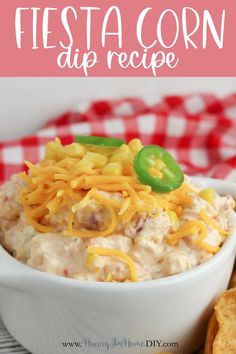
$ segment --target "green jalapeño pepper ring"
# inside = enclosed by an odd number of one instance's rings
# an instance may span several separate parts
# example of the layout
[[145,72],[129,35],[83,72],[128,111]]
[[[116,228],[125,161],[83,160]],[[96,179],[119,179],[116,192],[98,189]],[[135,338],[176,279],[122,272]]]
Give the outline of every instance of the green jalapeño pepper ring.
[[164,149],[158,146],[154,145],[150,145],[142,148],[138,153],[135,158],[134,163],[134,169],[137,175],[140,182],[147,185],[151,186],[152,190],[156,192],[162,193],[166,193],[176,189],[180,187],[183,182],[184,178],[183,172],[180,167],[170,153]]
[[121,139],[116,138],[112,138],[96,136],[86,136],[80,135],[76,137],[76,141],[79,143],[84,144],[88,144],[97,145],[105,147],[118,147],[126,143],[125,142],[125,141]]

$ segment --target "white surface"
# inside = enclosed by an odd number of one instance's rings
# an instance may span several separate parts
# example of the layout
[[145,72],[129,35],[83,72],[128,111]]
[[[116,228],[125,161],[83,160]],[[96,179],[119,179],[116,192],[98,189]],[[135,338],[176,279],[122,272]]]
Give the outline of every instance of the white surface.
[[28,351],[24,350],[24,348],[16,341],[13,338],[8,332],[5,328],[1,320],[0,321],[0,354],[10,354],[14,353],[17,354],[30,354]]
[[[22,264],[13,258],[0,247],[0,313],[4,323],[17,340],[33,354],[66,354],[61,342],[77,342],[84,338],[89,338],[93,341],[106,341],[111,342],[113,338],[130,338],[135,341],[150,339],[163,340],[167,342],[178,342],[180,347],[170,348],[173,352],[188,354],[202,344],[205,330],[205,325],[211,312],[215,299],[226,289],[232,270],[235,256],[236,244],[236,232],[231,236],[227,238],[223,247],[216,255],[207,262],[186,272],[158,280],[135,283],[106,283],[75,280],[52,275],[35,270]],[[221,194],[230,194],[236,197],[236,188],[234,184],[225,181],[202,178],[196,179],[207,186],[214,188]],[[111,348],[107,353],[118,354],[140,354],[140,348],[134,347]],[[84,354],[92,351],[83,346],[71,348],[70,353]],[[146,354],[154,354],[157,348],[144,348]]]
[[165,94],[177,94],[195,92],[213,92],[220,96],[224,96],[236,90],[236,78],[84,78],[0,78],[0,103],[1,107],[0,130],[0,140],[10,139],[31,133],[36,129],[41,126],[42,123],[67,109],[75,106],[78,101],[82,100],[102,98],[114,98],[126,96],[141,96],[152,102],[156,100]]

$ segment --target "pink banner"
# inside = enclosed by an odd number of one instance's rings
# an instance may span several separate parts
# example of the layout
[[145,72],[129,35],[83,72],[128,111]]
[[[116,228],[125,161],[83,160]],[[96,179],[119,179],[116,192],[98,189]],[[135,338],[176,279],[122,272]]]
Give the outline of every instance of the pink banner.
[[1,46],[0,63],[0,76],[131,76],[236,76],[236,52],[234,43],[236,30],[236,0],[201,0],[171,1],[155,0],[149,1],[141,0],[137,1],[111,0],[59,0],[12,0],[6,1],[2,0],[0,6],[0,42]]

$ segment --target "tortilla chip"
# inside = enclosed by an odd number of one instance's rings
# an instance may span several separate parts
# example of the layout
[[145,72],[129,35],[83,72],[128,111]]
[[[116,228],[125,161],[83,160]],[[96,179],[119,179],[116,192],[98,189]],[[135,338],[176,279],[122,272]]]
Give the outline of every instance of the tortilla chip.
[[217,334],[213,343],[213,354],[236,354],[236,287],[223,293],[221,297],[218,300],[215,306],[216,319],[217,319],[219,325],[219,329]]
[[217,321],[215,311],[212,315],[208,324],[206,339],[205,344],[204,350],[204,354],[213,354],[213,343],[215,338],[218,331],[218,323]]

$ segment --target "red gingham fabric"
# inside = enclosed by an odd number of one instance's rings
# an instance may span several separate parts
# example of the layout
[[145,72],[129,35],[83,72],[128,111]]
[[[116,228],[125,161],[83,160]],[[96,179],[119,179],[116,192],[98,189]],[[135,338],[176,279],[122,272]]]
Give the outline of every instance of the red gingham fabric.
[[58,135],[64,144],[72,143],[76,134],[110,136],[122,138],[128,141],[133,138],[140,138],[144,144],[158,144],[169,150],[182,166],[185,172],[191,175],[204,175],[219,178],[226,178],[236,182],[236,93],[221,100],[212,95],[202,95],[174,96],[165,97],[153,105],[146,104],[142,99],[128,98],[117,100],[89,102],[80,102],[76,108],[50,121],[33,135],[12,141],[0,143],[0,182],[6,181],[11,175],[24,169],[24,160],[37,161],[43,156],[43,146]]

